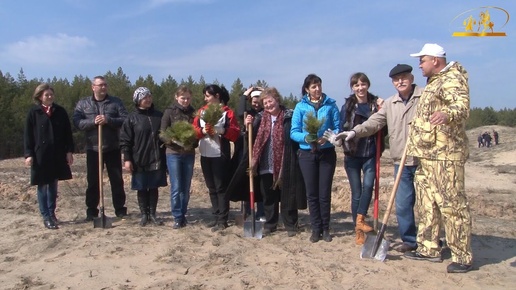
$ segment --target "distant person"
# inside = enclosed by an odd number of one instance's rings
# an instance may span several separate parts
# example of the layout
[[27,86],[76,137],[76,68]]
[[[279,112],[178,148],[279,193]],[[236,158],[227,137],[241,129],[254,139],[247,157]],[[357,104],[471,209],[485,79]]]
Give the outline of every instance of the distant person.
[[159,196],[158,188],[167,186],[166,175],[166,165],[165,150],[159,137],[159,133],[161,121],[163,114],[154,107],[152,94],[148,88],[144,87],[138,87],[133,94],[133,102],[135,106],[135,110],[129,114],[122,125],[120,137],[120,146],[123,156],[124,166],[125,170],[131,173],[131,189],[137,191],[137,199],[141,214],[140,226],[145,226],[149,221],[156,225],[161,225],[164,223],[156,217],[156,212]]
[[[302,97],[295,107],[292,118],[292,126],[290,132],[290,138],[299,144],[298,159],[305,185],[312,232],[310,240],[313,244],[322,239],[327,242],[332,242],[332,237],[330,233],[331,199],[332,183],[336,165],[336,154],[334,145],[322,138],[324,133],[328,129],[338,132],[340,120],[338,108],[335,100],[323,93],[322,86],[322,79],[314,74],[309,74],[304,80],[301,91]],[[308,114],[315,116],[322,124],[317,133],[307,131],[305,124]]]
[[[222,230],[228,227],[229,204],[230,200],[226,193],[229,177],[228,170],[230,158],[230,142],[235,142],[238,138],[240,134],[240,129],[235,114],[227,105],[229,98],[229,94],[226,88],[213,84],[206,86],[203,90],[204,98],[206,105],[199,109],[197,114],[193,122],[199,142],[199,151],[201,155],[201,167],[206,185],[209,191],[209,195],[212,207],[213,220],[206,225],[214,231]],[[208,124],[202,118],[203,114],[210,104],[220,105],[223,112],[222,116],[216,124]]]
[[54,89],[49,85],[45,83],[41,83],[36,88],[33,95],[33,99],[36,103],[28,112],[25,125],[24,138],[24,149],[25,165],[31,167],[31,174],[30,185],[37,185],[37,198],[40,212],[43,218],[44,226],[48,229],[58,229],[58,220],[55,213],[57,201],[58,187],[58,180],[67,180],[72,178],[70,166],[73,164],[73,157],[74,145],[70,121],[67,113],[65,109],[54,102]]
[[[171,212],[174,222],[173,228],[177,229],[185,227],[187,223],[186,215],[189,203],[191,183],[194,171],[195,153],[195,148],[185,148],[183,144],[179,144],[173,141],[166,144],[166,156],[170,182],[170,190]],[[161,124],[161,131],[164,131],[178,122],[185,121],[191,124],[194,118],[195,110],[191,105],[192,97],[192,90],[186,86],[179,86],[174,95],[175,99],[171,105],[165,109]],[[194,147],[198,147],[196,143]]]
[[484,139],[482,133],[480,133],[477,138],[478,144],[478,148],[483,147],[484,145]]
[[[128,114],[122,102],[119,98],[108,95],[108,85],[104,76],[95,76],[92,82],[92,87],[93,94],[78,101],[73,114],[73,122],[76,128],[85,132],[86,142],[87,179],[86,202],[87,209],[86,214],[86,221],[90,221],[97,217],[99,213],[98,205],[100,200],[99,185],[99,172],[98,155],[100,151],[103,155],[103,161],[106,167],[111,186],[112,196],[112,200],[116,216],[123,219],[127,214],[127,209],[125,206],[126,197],[122,175],[122,164],[119,137],[120,129],[124,121]],[[102,148],[98,148],[98,129],[102,127]]]
[[419,66],[427,79],[427,83],[419,102],[415,115],[411,124],[406,154],[419,158],[419,166],[416,172],[415,178],[419,217],[417,240],[418,247],[416,251],[404,252],[404,258],[434,262],[442,262],[441,249],[439,235],[441,223],[444,222],[446,240],[452,256],[452,263],[447,266],[447,273],[464,273],[472,270],[473,255],[471,245],[471,233],[472,221],[464,184],[465,163],[469,155],[468,140],[465,129],[470,110],[470,101],[468,79],[468,72],[457,62],[447,62],[445,50],[437,44],[425,44],[420,52],[410,55],[419,58]]
[[489,148],[490,146],[491,148],[491,144],[492,138],[489,132],[486,131],[484,134],[484,136],[485,146]]
[[498,145],[499,143],[499,136],[498,132],[493,129],[493,134],[495,145]]
[[298,209],[306,209],[306,196],[304,184],[297,157],[298,144],[290,139],[291,122],[293,111],[282,106],[279,92],[274,88],[266,88],[260,96],[260,100],[263,105],[264,110],[253,117],[250,113],[245,120],[245,124],[254,123],[253,130],[254,141],[252,152],[252,163],[251,172],[259,177],[258,185],[262,194],[265,216],[263,234],[268,235],[277,230],[280,212],[288,237],[292,237],[296,235],[298,228]]
[[[423,89],[414,83],[414,77],[412,73],[412,67],[406,64],[398,64],[392,68],[389,74],[397,93],[385,101],[377,112],[373,114],[361,124],[356,125],[351,131],[346,131],[335,136],[329,141],[336,142],[336,146],[340,146],[341,140],[333,141],[337,136],[347,136],[345,140],[349,141],[355,138],[362,138],[370,136],[374,134],[383,128],[388,128],[389,141],[390,147],[390,155],[394,162],[394,177],[398,173],[402,156],[408,137],[408,126],[414,115]],[[414,178],[418,163],[418,159],[408,156],[401,177],[398,189],[396,193],[396,214],[400,236],[403,243],[396,249],[400,252],[411,251],[417,249],[416,236],[416,227],[414,213],[414,208],[416,196],[414,185]]]

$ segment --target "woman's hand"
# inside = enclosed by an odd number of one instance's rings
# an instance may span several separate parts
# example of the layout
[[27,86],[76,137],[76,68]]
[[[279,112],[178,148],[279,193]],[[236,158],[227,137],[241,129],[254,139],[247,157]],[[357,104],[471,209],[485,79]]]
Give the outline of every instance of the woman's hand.
[[133,172],[133,165],[131,161],[125,161],[124,164],[124,169],[131,173]]

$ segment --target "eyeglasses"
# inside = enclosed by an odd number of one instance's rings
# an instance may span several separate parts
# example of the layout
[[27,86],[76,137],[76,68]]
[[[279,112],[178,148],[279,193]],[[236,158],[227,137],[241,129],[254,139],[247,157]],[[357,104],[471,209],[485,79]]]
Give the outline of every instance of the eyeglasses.
[[94,84],[94,86],[101,87],[107,87],[108,86],[107,83],[103,83],[101,84]]

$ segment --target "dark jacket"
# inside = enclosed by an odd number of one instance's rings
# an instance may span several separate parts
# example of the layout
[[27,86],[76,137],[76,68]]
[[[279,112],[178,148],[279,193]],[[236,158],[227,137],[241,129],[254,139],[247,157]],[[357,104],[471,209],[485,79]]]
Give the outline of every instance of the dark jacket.
[[54,103],[51,109],[51,117],[49,118],[39,105],[33,106],[29,111],[26,120],[24,135],[24,157],[33,157],[33,163],[31,167],[31,185],[39,185],[48,184],[56,180],[66,180],[72,178],[71,171],[66,159],[66,154],[74,151],[74,145],[70,121],[66,110],[62,107]]
[[159,132],[161,121],[163,115],[161,112],[154,109],[154,105],[147,110],[137,109],[134,112],[130,113],[124,122],[120,134],[120,146],[123,156],[123,161],[131,161],[135,172],[158,170],[166,168],[164,152],[165,150],[159,137]]
[[[164,110],[161,122],[160,129],[162,131],[164,131],[173,124],[180,121],[187,121],[188,123],[192,123],[194,119],[195,113],[195,109],[191,106],[185,108],[176,102]],[[166,143],[166,154],[177,154],[179,153],[184,154],[195,154],[195,149],[186,150],[181,146],[174,143]],[[198,139],[194,145],[194,149],[198,147]]]
[[107,119],[107,124],[103,126],[103,137],[102,152],[107,152],[119,149],[119,130],[128,114],[122,102],[119,98],[107,95],[101,106],[96,105],[101,103],[98,102],[91,96],[79,100],[74,111],[73,118],[74,126],[81,131],[85,131],[86,139],[86,150],[93,150],[98,152],[98,127],[94,121],[96,116],[104,114]]
[[[341,120],[340,131],[350,131],[356,126],[364,122],[373,114],[379,110],[377,103],[378,97],[368,93],[368,104],[360,104],[369,107],[368,112],[364,113],[359,109],[359,105],[354,101],[356,97],[352,95],[346,99],[345,103],[341,109]],[[353,139],[348,142],[343,143],[344,152],[346,156],[355,157],[364,157],[368,158],[376,156],[377,134],[366,137]],[[381,153],[385,148],[385,144],[384,139],[378,141],[378,143],[381,147]],[[382,127],[382,136],[385,137],[387,134],[387,126]]]
[[[299,148],[299,144],[290,139],[290,133],[293,110],[282,108],[285,112],[284,117],[284,137],[283,162],[281,176],[282,180],[280,184],[281,190],[281,195],[280,202],[290,210],[301,209],[306,209],[307,205],[305,184],[300,170],[296,152]],[[235,186],[233,183],[237,184],[244,179],[248,181],[249,179],[246,168],[248,168],[248,151],[246,150],[238,168],[235,171],[227,191],[241,188],[241,186]],[[262,119],[262,111],[255,116],[253,124],[253,143]],[[234,200],[240,200],[234,197],[238,194],[231,191],[229,195]],[[255,185],[259,184],[259,175],[254,180]],[[248,200],[245,196],[242,200]],[[247,144],[243,147],[247,148]]]

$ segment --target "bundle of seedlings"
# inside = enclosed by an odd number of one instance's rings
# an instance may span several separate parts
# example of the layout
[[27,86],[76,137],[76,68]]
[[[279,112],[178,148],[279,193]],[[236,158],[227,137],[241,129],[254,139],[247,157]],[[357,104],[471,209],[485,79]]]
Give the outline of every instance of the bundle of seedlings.
[[192,124],[186,121],[179,121],[174,123],[165,130],[160,132],[160,137],[168,144],[174,143],[182,147],[186,150],[190,150],[194,148],[197,140],[196,137],[196,133]]
[[214,129],[214,127],[222,117],[224,112],[221,104],[216,104],[212,103],[207,106],[207,107],[202,113],[200,117],[205,123],[206,123],[205,128],[209,135],[212,136],[215,134]]
[[318,138],[317,134],[321,127],[324,123],[325,121],[325,117],[321,120],[319,120],[312,112],[308,112],[304,120],[305,129],[308,133],[308,134],[305,139],[307,143],[309,143],[311,148],[311,152],[315,152],[317,149],[318,144],[317,142]]

